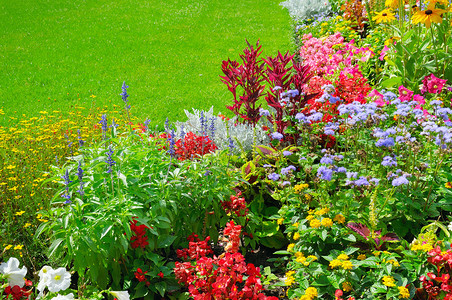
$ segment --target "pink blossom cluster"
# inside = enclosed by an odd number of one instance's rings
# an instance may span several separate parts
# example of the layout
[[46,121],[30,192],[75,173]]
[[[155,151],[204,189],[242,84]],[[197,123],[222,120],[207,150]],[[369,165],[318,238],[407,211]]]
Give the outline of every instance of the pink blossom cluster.
[[354,75],[358,73],[361,75],[361,72],[357,63],[358,61],[365,62],[375,54],[369,47],[363,47],[359,48],[354,45],[354,40],[346,43],[340,32],[320,39],[312,36],[312,34],[305,34],[302,39],[303,44],[300,50],[300,54],[304,59],[304,64],[309,66],[314,73],[313,75],[321,76],[333,74],[337,72]]

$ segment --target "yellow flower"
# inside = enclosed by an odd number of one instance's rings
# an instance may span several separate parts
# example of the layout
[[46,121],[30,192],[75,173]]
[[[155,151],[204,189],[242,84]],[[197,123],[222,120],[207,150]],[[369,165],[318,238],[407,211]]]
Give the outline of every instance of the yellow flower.
[[349,258],[347,254],[341,253],[343,254],[341,254],[336,258],[339,260],[348,260]]
[[295,185],[294,189],[295,193],[298,193],[309,186],[308,184],[297,184],[299,185]]
[[345,218],[342,214],[338,214],[334,217],[333,221],[337,222],[337,223],[341,224],[345,223]]
[[298,228],[299,224],[299,223],[297,222],[292,225],[293,226],[297,228]]
[[310,227],[315,228],[319,228],[321,226],[321,222],[317,219],[314,219],[310,220]]
[[445,182],[445,187],[448,188],[452,188],[452,182],[447,182],[446,184]]
[[327,227],[331,227],[333,225],[333,221],[329,218],[323,218],[321,221],[321,225]]
[[293,238],[294,240],[298,240],[300,237],[300,236],[299,232],[295,232]]
[[396,20],[395,15],[388,9],[386,9],[378,13],[377,14],[377,15],[372,18],[377,24],[382,23],[389,23],[394,20]]
[[315,210],[314,209],[310,209],[308,212],[308,214],[314,214],[315,212]]
[[381,279],[383,280],[383,284],[388,287],[394,287],[396,286],[394,282],[394,278],[391,276],[385,276]]
[[23,228],[27,228],[27,227],[31,226],[31,223],[26,223],[23,227]]
[[306,218],[306,220],[310,220],[314,219],[314,216],[312,215],[308,215]]
[[290,286],[291,285],[295,282],[295,278],[292,276],[297,272],[293,271],[288,271],[286,274],[286,278],[285,282],[286,286]]
[[315,214],[320,216],[329,212],[329,208],[323,208],[315,212]]
[[97,97],[94,95],[89,96],[92,98],[93,98]]
[[14,247],[14,250],[21,250],[23,247],[23,245],[18,245]]
[[10,249],[14,246],[10,244],[11,245],[7,245],[4,249],[4,251],[5,251]]
[[435,3],[433,2],[428,4],[428,6],[426,10],[416,12],[412,17],[412,23],[414,24],[421,23],[425,24],[427,28],[430,28],[432,22],[435,23],[441,23],[442,21],[441,14],[445,13],[446,11],[447,10],[439,9],[435,9]]
[[293,249],[295,245],[296,244],[292,243],[288,245],[287,250],[288,251],[290,252],[294,250]]
[[353,266],[352,262],[347,260],[348,261],[343,261],[342,264],[342,268],[345,270],[350,270],[354,267]]
[[316,288],[312,287],[308,287],[305,292],[305,295],[309,297],[311,298],[309,299],[313,299],[317,297],[318,296],[318,292]]
[[386,0],[385,2],[385,6],[387,7],[394,8],[392,9],[398,8],[399,4],[399,0]]
[[399,262],[398,262],[395,260],[388,260],[387,263],[389,263],[396,267],[400,266]]
[[399,291],[399,295],[400,294],[398,298],[401,299],[405,299],[410,297],[410,293],[408,289],[406,287],[402,286],[398,286]]
[[358,255],[357,259],[360,260],[365,260],[366,259],[366,255],[365,254],[362,254]]
[[20,211],[15,213],[16,216],[20,216],[26,212],[24,211]]
[[284,221],[284,218],[281,218],[277,220],[277,224],[280,225],[282,225]]
[[343,282],[342,284],[342,288],[344,292],[348,292],[352,290],[352,286],[351,283],[346,281],[347,282]]
[[342,262],[340,260],[336,259],[335,259],[331,261],[330,260],[329,266],[333,269],[342,265]]

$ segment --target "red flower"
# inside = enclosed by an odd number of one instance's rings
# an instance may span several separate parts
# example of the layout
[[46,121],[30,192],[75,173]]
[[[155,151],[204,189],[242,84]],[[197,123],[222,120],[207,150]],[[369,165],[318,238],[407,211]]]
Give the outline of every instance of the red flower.
[[159,272],[158,275],[160,278],[163,278],[164,276],[163,272]]

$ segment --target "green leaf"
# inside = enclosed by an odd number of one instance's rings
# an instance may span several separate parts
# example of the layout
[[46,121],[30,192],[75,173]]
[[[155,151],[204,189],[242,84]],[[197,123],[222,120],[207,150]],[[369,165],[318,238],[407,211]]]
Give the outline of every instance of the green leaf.
[[52,243],[49,248],[49,257],[52,257],[54,254],[56,250],[58,250],[59,245],[63,242],[64,239],[63,238],[59,238],[52,242]]
[[155,285],[155,287],[161,296],[163,297],[165,293],[167,286],[166,282],[157,282]]
[[166,248],[170,246],[174,241],[176,238],[176,236],[165,235],[163,236],[159,236],[157,246],[159,248]]
[[112,225],[110,225],[104,228],[101,234],[100,238],[102,241],[103,237],[105,237],[112,228],[113,227],[113,223]]
[[382,87],[387,88],[395,86],[397,86],[401,85],[402,81],[402,78],[400,77],[391,77],[391,78],[384,80],[381,84]]

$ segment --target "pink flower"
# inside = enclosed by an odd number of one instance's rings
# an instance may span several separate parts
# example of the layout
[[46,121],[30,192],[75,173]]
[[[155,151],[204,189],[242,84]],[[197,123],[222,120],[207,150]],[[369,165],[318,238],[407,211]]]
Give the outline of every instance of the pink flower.
[[413,100],[419,103],[419,105],[423,105],[425,104],[425,100],[424,97],[420,96],[422,95],[416,94],[413,96]]
[[431,75],[426,76],[423,81],[423,86],[421,90],[422,93],[428,92],[429,93],[441,93],[442,89],[445,84],[447,80],[438,78],[433,74],[429,74]]
[[406,88],[402,85],[400,85],[398,91],[399,89],[399,99],[403,102],[407,101],[411,101],[412,97],[414,93],[414,92]]
[[387,51],[388,53],[389,48],[385,45],[382,51],[381,51],[379,59],[382,61],[384,60],[384,56],[385,58]]
[[374,102],[379,106],[383,106],[387,104],[384,100],[384,98],[382,94],[380,93],[375,89],[371,91],[368,96],[370,98],[375,98],[375,100]]

